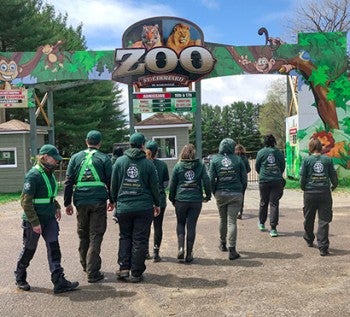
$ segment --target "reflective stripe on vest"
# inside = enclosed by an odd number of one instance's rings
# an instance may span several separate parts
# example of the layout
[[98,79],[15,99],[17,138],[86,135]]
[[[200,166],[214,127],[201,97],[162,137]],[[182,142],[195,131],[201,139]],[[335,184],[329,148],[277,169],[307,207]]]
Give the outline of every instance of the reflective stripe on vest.
[[52,176],[53,180],[54,179],[55,186],[55,190],[53,191],[50,181],[47,175],[43,169],[40,165],[37,164],[33,167],[36,168],[38,170],[43,178],[47,188],[48,196],[49,197],[43,198],[34,198],[33,201],[34,204],[48,204],[53,203],[54,200],[57,195],[58,191],[58,185],[55,177],[53,173]]
[[[92,163],[92,159],[93,155],[98,151],[96,150],[85,150],[85,158],[83,163],[80,169],[76,187],[90,187],[105,186],[105,183],[101,182],[98,174],[93,164]],[[95,180],[93,181],[82,181],[86,168],[89,168]]]

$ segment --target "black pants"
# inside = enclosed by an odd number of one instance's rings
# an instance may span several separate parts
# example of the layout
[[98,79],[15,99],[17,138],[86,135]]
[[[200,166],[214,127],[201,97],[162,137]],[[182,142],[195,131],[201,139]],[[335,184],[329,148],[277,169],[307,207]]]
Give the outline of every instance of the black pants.
[[304,206],[303,210],[304,218],[304,238],[307,242],[312,243],[315,237],[314,232],[314,227],[316,212],[318,212],[318,221],[317,240],[318,246],[320,250],[328,250],[329,246],[329,224],[332,220],[332,198],[330,190],[322,193],[312,193],[304,192]]
[[177,225],[176,229],[178,237],[181,236],[185,236],[186,230],[187,228],[187,232],[186,239],[187,245],[189,244],[193,246],[195,240],[196,232],[196,227],[199,216],[202,208],[202,202],[185,202],[175,201],[175,209],[177,220]]
[[106,229],[107,223],[107,209],[106,202],[90,205],[81,205],[77,206],[77,230],[79,238],[79,247],[80,261],[83,268],[87,273],[89,277],[94,277],[100,271],[102,261],[100,256],[101,246]]
[[283,195],[284,184],[284,180],[279,181],[262,183],[259,183],[260,198],[259,217],[259,222],[264,225],[267,219],[268,212],[268,208],[270,205],[270,224],[273,229],[278,225],[279,219],[279,201]]
[[158,247],[158,249],[161,245],[163,234],[163,223],[165,211],[165,207],[164,207],[160,209],[160,214],[156,217],[154,217],[153,221],[154,239],[154,247]]
[[[59,230],[58,221],[54,218],[49,220],[46,224],[41,224],[42,232],[42,237],[44,238],[47,250],[47,257],[50,271],[52,277],[57,276],[63,273],[63,269],[61,266],[61,254],[58,240]],[[27,221],[22,221],[23,235],[23,248],[20,254],[17,264],[15,274],[16,280],[17,282],[26,280],[27,272],[26,270],[30,263],[34,255],[37,248],[40,235],[34,232],[31,224]]]
[[118,262],[121,270],[131,270],[131,274],[134,276],[141,276],[146,269],[145,261],[148,248],[150,230],[153,218],[153,209],[148,209],[148,210],[123,213],[118,213],[118,221],[120,230],[119,237],[119,243]]

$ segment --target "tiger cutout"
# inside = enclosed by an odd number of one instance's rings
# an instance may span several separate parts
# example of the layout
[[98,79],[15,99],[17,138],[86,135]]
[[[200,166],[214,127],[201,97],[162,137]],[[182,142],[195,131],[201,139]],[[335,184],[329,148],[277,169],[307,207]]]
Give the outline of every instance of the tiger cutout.
[[139,47],[145,48],[148,50],[154,47],[157,47],[162,46],[162,41],[161,36],[159,31],[159,27],[156,23],[156,25],[144,25],[142,31],[141,36],[141,40],[134,43],[133,43],[131,47],[136,48],[141,48]]
[[190,34],[190,28],[187,24],[179,23],[174,26],[174,27],[172,32],[167,40],[166,45],[168,47],[172,49],[178,54],[186,47],[194,45],[202,45],[201,40],[199,39],[195,40],[191,39]]

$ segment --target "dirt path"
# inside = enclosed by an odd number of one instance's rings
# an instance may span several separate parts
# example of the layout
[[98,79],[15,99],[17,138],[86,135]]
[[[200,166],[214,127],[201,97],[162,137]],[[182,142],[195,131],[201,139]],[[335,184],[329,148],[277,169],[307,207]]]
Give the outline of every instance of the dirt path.
[[257,225],[258,190],[256,186],[249,186],[247,193],[244,219],[238,222],[239,229],[237,247],[241,255],[240,260],[228,261],[227,254],[218,250],[218,218],[214,200],[204,206],[198,224],[195,248],[195,261],[190,265],[176,263],[177,245],[175,230],[176,220],[173,207],[169,205],[166,212],[163,243],[161,249],[162,262],[156,264],[148,260],[144,283],[133,284],[117,281],[115,275],[118,232],[118,226],[114,224],[109,213],[108,229],[104,239],[102,252],[103,268],[106,278],[103,283],[88,284],[78,260],[76,226],[75,217],[64,216],[61,222],[60,241],[67,278],[81,282],[80,290],[57,296],[53,296],[43,240],[28,271],[28,280],[32,287],[32,292],[21,292],[16,290],[13,279],[13,271],[21,245],[20,208],[17,202],[0,206],[0,229],[3,234],[0,244],[2,252],[0,270],[0,316],[124,316],[261,316],[350,316],[350,235],[349,231],[350,195],[334,193],[334,218],[330,228],[331,257],[320,257],[317,248],[308,248],[302,238],[302,192],[288,189],[281,201],[281,212],[278,238],[271,238],[267,232],[258,232]]

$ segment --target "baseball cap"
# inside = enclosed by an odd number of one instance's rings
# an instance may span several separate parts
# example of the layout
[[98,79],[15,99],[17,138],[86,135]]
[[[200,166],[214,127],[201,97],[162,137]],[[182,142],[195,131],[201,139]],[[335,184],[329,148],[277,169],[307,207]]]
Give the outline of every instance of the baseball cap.
[[92,130],[87,133],[86,139],[88,143],[88,144],[93,145],[97,145],[101,142],[102,138],[102,134],[98,131],[96,130]]
[[152,153],[153,154],[157,152],[158,148],[158,146],[156,142],[154,141],[148,141],[146,144],[146,149],[149,149]]
[[135,133],[131,135],[129,143],[135,146],[139,146],[138,147],[144,144],[145,144],[146,140],[144,135],[138,132],[139,133]]
[[46,154],[50,156],[56,160],[57,161],[61,161],[62,159],[62,158],[59,153],[58,149],[54,146],[50,144],[46,144],[42,146],[39,151],[39,154],[43,155]]

